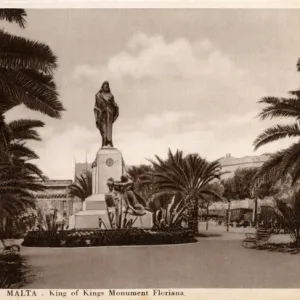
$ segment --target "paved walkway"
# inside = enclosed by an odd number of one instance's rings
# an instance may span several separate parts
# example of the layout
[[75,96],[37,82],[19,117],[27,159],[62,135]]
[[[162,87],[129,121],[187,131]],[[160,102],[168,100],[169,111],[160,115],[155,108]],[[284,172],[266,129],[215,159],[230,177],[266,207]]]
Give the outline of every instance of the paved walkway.
[[28,263],[33,267],[33,271],[36,275],[35,279],[25,288],[96,288],[100,289],[111,288],[253,288],[298,288],[300,275],[300,255],[295,255],[248,249],[243,249],[239,240],[226,240],[210,238],[201,238],[198,243],[179,245],[155,246],[139,246],[80,248],[30,248],[22,247],[22,254],[28,259]]

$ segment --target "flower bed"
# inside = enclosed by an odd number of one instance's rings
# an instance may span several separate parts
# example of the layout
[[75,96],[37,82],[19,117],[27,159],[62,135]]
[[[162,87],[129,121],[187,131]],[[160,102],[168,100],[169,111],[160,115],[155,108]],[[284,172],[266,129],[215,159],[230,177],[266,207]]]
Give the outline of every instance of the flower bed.
[[79,229],[75,230],[54,232],[48,231],[29,231],[21,245],[31,247],[77,247],[100,246],[129,245],[140,245],[175,244],[195,242],[193,235],[189,230],[183,229],[156,230],[136,229],[106,230],[92,229]]

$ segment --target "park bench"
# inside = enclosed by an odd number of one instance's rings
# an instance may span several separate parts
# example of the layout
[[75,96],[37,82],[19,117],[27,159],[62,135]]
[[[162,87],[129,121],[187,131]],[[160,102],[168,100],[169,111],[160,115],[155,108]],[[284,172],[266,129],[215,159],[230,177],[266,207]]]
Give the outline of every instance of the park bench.
[[261,246],[267,243],[271,236],[272,233],[272,229],[258,228],[255,233],[245,233],[246,237],[242,242],[242,246],[246,248],[250,248],[248,247],[255,248]]

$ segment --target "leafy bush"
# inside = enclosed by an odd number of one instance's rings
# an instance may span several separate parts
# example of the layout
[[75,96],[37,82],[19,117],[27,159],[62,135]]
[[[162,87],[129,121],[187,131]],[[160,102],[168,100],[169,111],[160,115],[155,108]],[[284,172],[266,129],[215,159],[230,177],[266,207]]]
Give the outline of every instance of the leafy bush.
[[123,229],[119,230],[115,229],[102,230],[92,229],[85,229],[55,232],[47,231],[32,231],[27,233],[22,245],[32,247],[77,247],[100,246],[127,245],[143,245],[166,244],[174,244],[194,242],[194,238],[192,234],[189,230],[181,229],[151,230],[139,229],[135,229]]
[[175,197],[174,195],[170,204],[169,203],[166,209],[162,207],[154,213],[154,228],[158,229],[171,228],[181,228],[181,225],[183,221],[187,222],[187,218],[185,213],[189,204],[185,203],[183,198],[180,198],[180,201],[175,202]]
[[281,224],[283,224],[293,240],[296,244],[298,249],[299,247],[300,249],[300,190],[299,190],[295,192],[287,199],[285,201],[277,200],[277,206],[275,210],[275,214],[276,214]]

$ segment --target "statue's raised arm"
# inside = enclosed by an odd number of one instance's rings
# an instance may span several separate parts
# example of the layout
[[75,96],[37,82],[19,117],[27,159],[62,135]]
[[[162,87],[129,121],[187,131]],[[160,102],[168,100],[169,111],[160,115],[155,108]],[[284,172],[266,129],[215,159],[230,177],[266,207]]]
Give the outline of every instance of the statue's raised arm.
[[119,108],[115,101],[114,97],[111,92],[109,84],[106,80],[102,85],[100,91],[96,94],[95,98],[95,102],[94,113],[95,117],[96,125],[99,130],[102,137],[102,147],[113,147],[112,136],[112,126],[114,122],[115,122],[119,115]]

